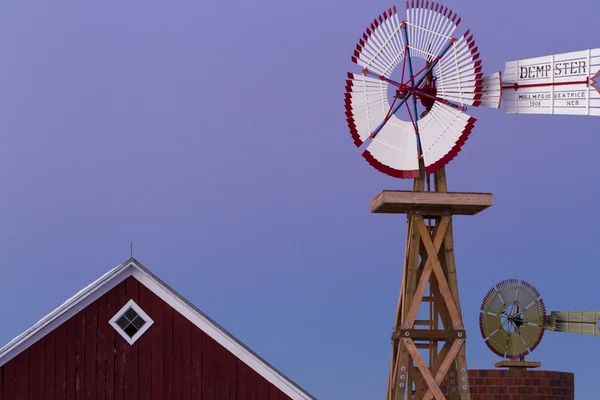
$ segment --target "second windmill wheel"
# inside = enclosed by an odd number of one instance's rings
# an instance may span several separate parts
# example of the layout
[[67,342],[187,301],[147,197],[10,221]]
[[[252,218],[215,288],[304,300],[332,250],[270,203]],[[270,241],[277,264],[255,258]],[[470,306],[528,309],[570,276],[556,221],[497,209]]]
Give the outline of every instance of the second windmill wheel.
[[535,349],[542,339],[546,318],[546,309],[538,291],[531,285],[526,282],[514,279],[510,279],[499,283],[486,294],[481,308],[480,319],[480,329],[488,347],[499,356],[511,359],[520,359]]
[[[468,30],[456,39],[453,34],[462,21],[455,13],[446,7],[431,1],[415,0],[407,3],[406,19],[400,19],[395,7],[386,11],[372,22],[356,46],[352,60],[361,67],[361,73],[348,73],[345,98],[347,122],[355,145],[359,147],[368,142],[362,156],[375,168],[389,175],[400,178],[417,178],[424,172],[430,175],[444,166],[456,156],[471,133],[476,120],[465,112],[468,106],[487,106],[499,109],[501,100],[501,76],[499,72],[487,77],[483,76],[481,62],[475,40]],[[398,115],[401,108],[405,108],[405,119]]]
[[514,279],[509,279],[499,283],[486,294],[482,304],[479,318],[481,333],[488,347],[497,355],[510,359],[522,359],[526,355],[532,352],[539,344],[546,330],[593,336],[600,336],[600,311],[553,311],[547,314],[545,305],[537,289],[527,282]]

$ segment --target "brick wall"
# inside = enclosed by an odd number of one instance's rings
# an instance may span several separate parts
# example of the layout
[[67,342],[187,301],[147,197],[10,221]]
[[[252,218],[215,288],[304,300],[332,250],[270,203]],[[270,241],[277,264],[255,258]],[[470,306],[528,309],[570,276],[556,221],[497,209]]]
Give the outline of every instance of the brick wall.
[[570,373],[538,370],[496,370],[469,370],[469,381],[472,400],[574,400],[574,374]]

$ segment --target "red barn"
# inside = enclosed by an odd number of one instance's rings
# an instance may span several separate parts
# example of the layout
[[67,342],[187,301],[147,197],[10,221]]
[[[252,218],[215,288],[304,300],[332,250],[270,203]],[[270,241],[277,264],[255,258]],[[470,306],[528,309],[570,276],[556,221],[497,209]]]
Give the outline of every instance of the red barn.
[[208,400],[305,400],[314,398],[274,368],[169,287],[132,257],[82,290],[31,328],[0,349],[0,400],[25,399],[76,400],[80,399],[161,400],[195,399]]

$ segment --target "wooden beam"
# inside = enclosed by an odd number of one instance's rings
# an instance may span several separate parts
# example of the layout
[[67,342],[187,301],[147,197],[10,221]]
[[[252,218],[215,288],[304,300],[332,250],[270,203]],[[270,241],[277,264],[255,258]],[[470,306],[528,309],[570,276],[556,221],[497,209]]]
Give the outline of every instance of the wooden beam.
[[433,396],[436,400],[446,400],[443,394],[441,391],[439,386],[434,377],[431,373],[427,365],[418,351],[412,340],[407,338],[400,340],[404,345],[412,357],[416,364],[418,369],[426,383],[428,388],[432,392]]
[[419,329],[403,329],[398,331],[397,331],[392,334],[392,340],[397,340],[403,338],[410,338],[414,340],[443,341],[451,339],[465,339],[467,333],[463,330],[441,330]]
[[492,205],[492,193],[442,192],[429,192],[397,191],[387,190],[382,192],[373,199],[371,203],[371,213],[396,214],[407,214],[419,210],[422,215],[432,216],[441,215],[474,215],[484,210]]
[[[452,362],[453,362],[457,355],[464,342],[463,340],[456,340],[451,347],[444,359],[437,372],[435,376],[435,380],[439,386],[447,374]],[[423,400],[431,400],[434,396],[433,392],[430,387],[424,395]]]

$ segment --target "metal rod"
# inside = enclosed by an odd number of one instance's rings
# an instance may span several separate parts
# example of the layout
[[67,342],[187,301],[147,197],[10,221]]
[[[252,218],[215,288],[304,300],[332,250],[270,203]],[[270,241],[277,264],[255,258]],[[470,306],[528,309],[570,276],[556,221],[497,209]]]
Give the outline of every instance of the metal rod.
[[521,84],[515,83],[512,85],[504,85],[502,89],[511,89],[518,90],[519,88],[540,87],[563,86],[568,85],[585,84],[589,84],[589,79],[584,80],[586,81],[563,82],[544,83],[536,84]]
[[[454,39],[449,41],[447,45],[441,53],[430,65],[423,76],[418,81],[413,87],[417,87],[424,81],[427,76],[434,68],[441,59],[454,44],[455,40]],[[395,114],[405,102],[407,100],[410,98],[411,94],[409,91],[408,94],[402,98],[399,104],[393,109],[391,114]],[[391,116],[385,120],[372,132],[371,137],[375,137],[379,131],[383,128]],[[405,28],[404,30],[405,34],[406,35]]]

